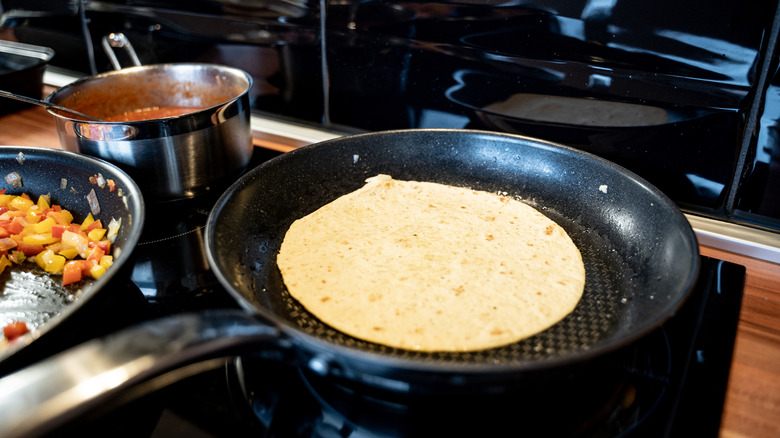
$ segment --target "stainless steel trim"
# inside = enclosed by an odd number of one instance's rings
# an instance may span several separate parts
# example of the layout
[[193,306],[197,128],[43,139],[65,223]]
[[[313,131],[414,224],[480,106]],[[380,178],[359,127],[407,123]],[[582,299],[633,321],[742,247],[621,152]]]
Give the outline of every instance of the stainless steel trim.
[[80,78],[68,72],[62,71],[58,69],[51,66],[48,66],[46,71],[44,72],[43,79],[44,84],[56,87],[61,87],[69,84],[79,79]]
[[253,131],[261,132],[295,140],[311,143],[315,143],[339,137],[345,134],[322,130],[324,129],[313,128],[275,120],[252,114],[250,123]]
[[705,246],[768,262],[780,264],[780,234],[724,221],[708,218],[686,213],[686,217],[696,233],[699,244]]

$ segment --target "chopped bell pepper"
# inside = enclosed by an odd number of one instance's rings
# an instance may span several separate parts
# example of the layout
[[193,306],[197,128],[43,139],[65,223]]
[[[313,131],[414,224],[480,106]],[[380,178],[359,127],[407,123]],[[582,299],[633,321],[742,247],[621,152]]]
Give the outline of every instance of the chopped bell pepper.
[[28,194],[10,195],[0,188],[0,273],[8,267],[30,260],[35,262],[48,273],[55,275],[63,275],[63,286],[80,281],[85,277],[100,278],[113,263],[113,258],[109,253],[122,220],[111,219],[108,227],[104,227],[101,219],[95,218],[91,211],[81,223],[74,222],[74,216],[67,210],[58,205],[51,203],[50,195],[40,195],[35,202]]

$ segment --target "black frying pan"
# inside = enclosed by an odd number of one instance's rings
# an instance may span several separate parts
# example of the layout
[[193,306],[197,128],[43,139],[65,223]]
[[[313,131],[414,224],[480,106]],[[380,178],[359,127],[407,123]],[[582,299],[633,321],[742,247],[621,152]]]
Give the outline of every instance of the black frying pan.
[[[80,308],[113,278],[129,257],[140,236],[144,220],[144,202],[137,185],[123,171],[104,161],[55,149],[8,146],[0,146],[0,187],[8,194],[26,193],[36,200],[39,195],[49,194],[53,204],[57,204],[73,213],[75,221],[80,222],[92,211],[86,197],[93,188],[101,211],[93,217],[100,220],[106,225],[114,218],[123,222],[114,245],[115,264],[98,280],[85,280],[77,284],[61,286],[61,277],[48,275],[31,263],[26,263],[19,267],[9,268],[0,275],[0,327],[13,320],[25,321],[32,332],[0,351],[0,363],[8,362],[12,355],[17,355],[35,341],[44,337]],[[117,189],[111,192],[108,186],[102,188],[90,182],[90,177],[98,174],[115,181]],[[15,171],[21,178],[21,187],[14,187],[6,182],[5,176]]]
[[[280,327],[283,332],[339,373],[354,377],[380,375],[408,381],[418,372],[430,381],[430,374],[458,375],[490,373],[490,379],[504,373],[526,373],[584,361],[633,342],[672,315],[685,299],[698,274],[698,249],[695,235],[681,211],[665,196],[637,176],[609,162],[575,150],[522,137],[464,130],[412,130],[366,134],[337,139],[288,153],[253,170],[230,189],[215,206],[206,229],[208,255],[220,281],[248,311],[257,313]],[[558,324],[537,336],[505,347],[471,353],[447,354],[415,353],[359,341],[327,327],[305,311],[286,291],[275,261],[285,231],[292,222],[340,196],[363,186],[365,179],[382,172],[398,179],[430,181],[494,192],[500,191],[527,200],[564,227],[582,252],[586,268],[585,295],[573,313]]]
[[[34,416],[37,425],[52,426],[130,388],[140,393],[139,384],[191,363],[233,353],[252,354],[278,349],[293,353],[285,358],[325,377],[392,390],[406,391],[423,384],[429,389],[472,388],[543,376],[599,358],[632,343],[661,324],[682,305],[697,278],[699,261],[696,237],[684,216],[668,198],[643,180],[610,162],[561,146],[517,136],[466,130],[408,130],[355,135],[301,148],[271,160],[245,174],[221,196],[210,215],[205,231],[207,258],[221,283],[247,311],[216,311],[171,317],[143,324],[107,337],[98,339],[0,380],[0,402],[32,398],[35,402],[0,410],[0,432],[6,436],[22,436],[31,427],[22,417]],[[570,316],[541,334],[509,346],[472,353],[440,354],[409,352],[383,347],[348,337],[318,322],[288,296],[274,260],[286,229],[295,220],[339,196],[361,187],[366,178],[382,172],[400,179],[417,179],[503,192],[525,199],[560,223],[581,249],[586,267],[586,290],[581,302]],[[112,377],[112,386],[86,395],[74,392],[85,378]],[[77,377],[62,375],[63,363],[87,369]],[[43,401],[57,397],[60,410],[40,409]],[[65,404],[62,393],[73,395]]]
[[[31,98],[41,99],[43,91],[43,77],[49,62],[55,54],[51,48],[10,41],[0,40],[0,89]],[[29,105],[16,101],[6,100],[0,108],[0,114],[5,114],[17,111],[29,107]]]

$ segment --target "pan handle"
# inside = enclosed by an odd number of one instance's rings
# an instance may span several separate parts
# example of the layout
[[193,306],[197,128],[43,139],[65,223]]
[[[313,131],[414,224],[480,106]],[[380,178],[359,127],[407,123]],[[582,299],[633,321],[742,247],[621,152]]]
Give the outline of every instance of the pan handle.
[[187,377],[225,364],[225,358],[250,345],[276,343],[281,336],[278,328],[264,324],[248,313],[238,310],[213,310],[205,312],[177,315],[142,323],[101,338],[93,339],[0,379],[0,436],[6,438],[36,436],[50,432],[83,414],[121,399],[126,402]]
[[121,70],[122,66],[113,49],[116,48],[121,48],[125,50],[134,66],[141,66],[141,62],[128,38],[122,33],[111,33],[103,37],[102,42],[102,46],[115,70]]

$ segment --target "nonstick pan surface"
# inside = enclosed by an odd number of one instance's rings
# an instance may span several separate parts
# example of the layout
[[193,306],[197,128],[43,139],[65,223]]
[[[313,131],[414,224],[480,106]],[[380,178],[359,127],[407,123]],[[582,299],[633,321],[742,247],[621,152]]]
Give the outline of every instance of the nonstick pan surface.
[[[660,325],[684,302],[696,279],[699,264],[696,238],[684,215],[666,196],[636,175],[612,163],[574,149],[519,136],[467,130],[403,130],[349,136],[298,149],[265,163],[242,177],[218,201],[206,226],[207,255],[220,281],[245,308],[276,324],[305,350],[333,359],[342,368],[355,367],[384,375],[388,368],[432,372],[485,371],[530,371],[587,360],[626,345]],[[530,203],[563,226],[580,249],[586,266],[586,284],[583,298],[572,314],[550,329],[531,338],[504,347],[470,353],[440,354],[398,350],[354,339],[321,323],[288,295],[276,263],[276,255],[289,224],[338,197],[361,187],[366,179],[382,172],[398,179],[430,181],[494,192],[504,192]]]
[[[107,225],[113,219],[121,220],[121,226],[113,247],[114,263],[100,279],[91,279],[67,286],[62,286],[62,277],[46,274],[31,262],[8,268],[0,276],[0,326],[12,321],[25,321],[32,331],[0,351],[0,363],[21,352],[29,345],[55,329],[61,322],[70,317],[113,278],[129,258],[140,236],[144,220],[144,202],[137,185],[123,172],[113,165],[101,160],[60,150],[34,147],[0,146],[0,186],[8,195],[26,193],[36,200],[39,195],[51,195],[51,204],[57,204],[70,211],[74,216],[74,221],[80,223],[91,211],[87,195],[94,189],[101,212],[93,216]],[[102,188],[89,179],[99,174],[116,182],[116,189],[112,192],[107,185]],[[15,171],[21,178],[21,186],[17,187],[7,184],[5,176]]]

